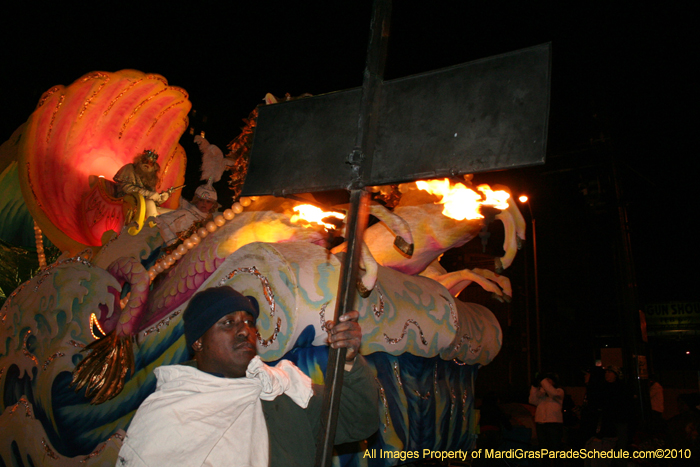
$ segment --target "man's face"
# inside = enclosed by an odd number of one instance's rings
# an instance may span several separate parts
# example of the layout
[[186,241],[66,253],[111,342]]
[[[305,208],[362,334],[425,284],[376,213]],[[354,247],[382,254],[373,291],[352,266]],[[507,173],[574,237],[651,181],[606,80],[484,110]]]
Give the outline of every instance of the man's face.
[[222,317],[200,338],[193,345],[196,359],[200,370],[212,373],[219,373],[228,378],[235,378],[245,376],[248,364],[256,354],[256,339],[257,335],[254,318],[246,311],[236,311]]
[[617,378],[617,376],[614,372],[610,370],[606,370],[605,375],[605,380],[610,383],[616,382]]
[[143,172],[148,173],[155,171],[156,166],[154,161],[150,159],[144,158],[146,159],[142,159],[140,163],[140,167]]

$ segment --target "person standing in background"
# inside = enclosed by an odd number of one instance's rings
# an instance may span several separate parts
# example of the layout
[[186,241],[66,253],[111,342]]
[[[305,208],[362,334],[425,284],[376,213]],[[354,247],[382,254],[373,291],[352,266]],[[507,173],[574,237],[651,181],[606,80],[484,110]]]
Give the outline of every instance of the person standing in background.
[[557,450],[561,448],[563,433],[563,417],[562,408],[564,396],[564,390],[558,387],[558,379],[555,374],[549,373],[543,375],[537,379],[536,383],[531,387],[529,399],[529,403],[536,406],[535,420],[539,447],[550,450]]

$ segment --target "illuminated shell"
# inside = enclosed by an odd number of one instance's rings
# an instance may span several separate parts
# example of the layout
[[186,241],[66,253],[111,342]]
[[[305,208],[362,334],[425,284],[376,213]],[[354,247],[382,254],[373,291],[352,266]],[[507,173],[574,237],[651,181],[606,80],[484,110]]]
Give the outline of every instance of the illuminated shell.
[[[101,175],[110,180],[120,167],[133,161],[134,156],[146,149],[153,149],[160,155],[161,181],[157,189],[161,191],[183,183],[186,160],[185,154],[178,141],[187,126],[187,114],[191,106],[186,92],[181,88],[169,86],[165,78],[155,74],[147,74],[134,70],[123,70],[115,73],[93,72],[80,78],[68,87],[56,86],[45,92],[26,124],[19,147],[20,179],[24,198],[32,215],[49,238],[62,249],[75,252],[86,246],[101,246],[100,231],[85,229],[84,210],[80,204],[90,190],[88,179],[90,175]],[[179,193],[170,199],[165,207],[177,205]]]

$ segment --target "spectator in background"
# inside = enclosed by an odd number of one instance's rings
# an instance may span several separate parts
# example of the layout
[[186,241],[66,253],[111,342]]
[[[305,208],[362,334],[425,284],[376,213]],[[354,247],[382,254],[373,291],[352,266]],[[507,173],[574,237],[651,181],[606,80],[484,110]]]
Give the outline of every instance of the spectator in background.
[[663,432],[665,427],[665,421],[663,417],[664,409],[664,397],[663,388],[659,382],[656,375],[651,375],[649,382],[650,399],[651,407],[651,427],[652,432],[657,433]]
[[564,398],[564,390],[558,387],[558,379],[555,374],[549,373],[537,378],[536,382],[532,386],[530,390],[529,403],[536,406],[536,411],[535,418],[538,442],[539,447],[551,450],[556,450],[561,449],[561,445],[563,434],[563,421],[562,406]]
[[629,397],[621,380],[621,372],[619,368],[615,366],[609,366],[605,368],[605,381],[602,386],[601,401],[602,414],[598,432],[595,437],[602,438],[613,438],[616,440],[615,445],[615,449],[624,449],[628,446],[631,398]]
[[586,392],[583,405],[581,412],[581,427],[580,440],[584,443],[596,434],[600,428],[604,395],[605,371],[603,367],[595,365],[584,372],[584,378],[586,386]]
[[651,407],[653,414],[653,416],[660,420],[664,412],[664,397],[663,388],[659,382],[656,375],[652,375],[649,380],[650,396]]

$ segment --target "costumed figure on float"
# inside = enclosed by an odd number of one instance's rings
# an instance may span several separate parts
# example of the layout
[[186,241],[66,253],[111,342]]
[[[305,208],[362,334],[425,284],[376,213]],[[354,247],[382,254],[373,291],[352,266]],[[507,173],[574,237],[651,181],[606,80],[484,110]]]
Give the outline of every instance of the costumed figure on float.
[[134,158],[134,162],[127,164],[121,168],[113,177],[114,181],[117,185],[117,197],[123,197],[128,194],[137,194],[142,196],[145,200],[147,217],[154,217],[158,215],[157,206],[165,202],[170,196],[170,192],[157,193],[154,188],[159,184],[159,178],[160,166],[157,161],[159,155],[152,150],[145,150]]

